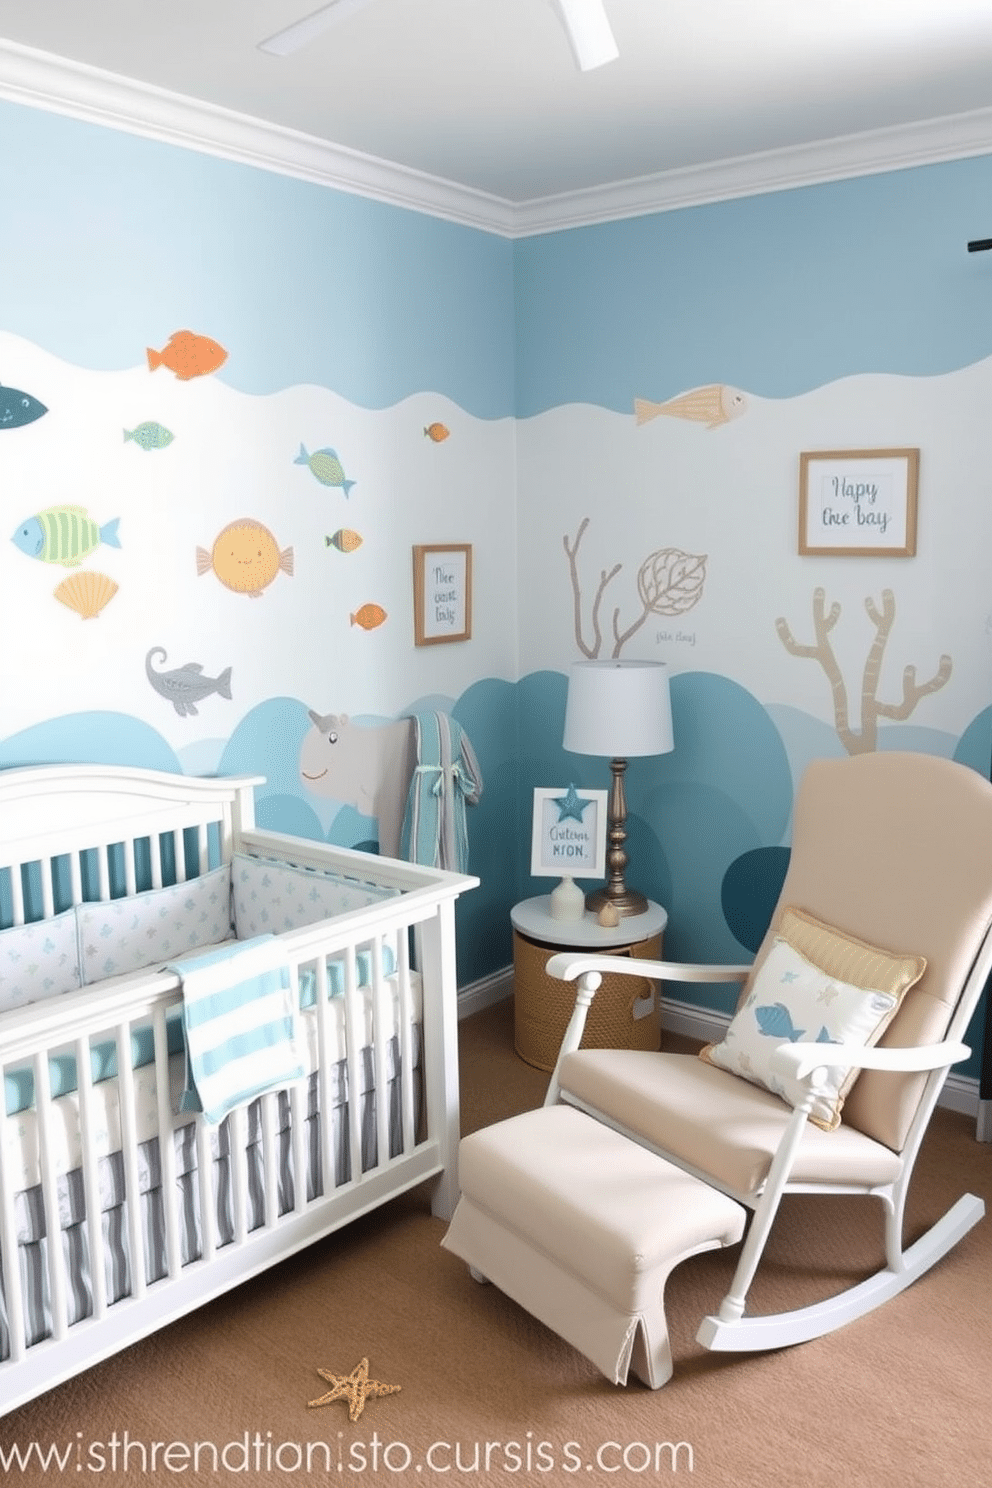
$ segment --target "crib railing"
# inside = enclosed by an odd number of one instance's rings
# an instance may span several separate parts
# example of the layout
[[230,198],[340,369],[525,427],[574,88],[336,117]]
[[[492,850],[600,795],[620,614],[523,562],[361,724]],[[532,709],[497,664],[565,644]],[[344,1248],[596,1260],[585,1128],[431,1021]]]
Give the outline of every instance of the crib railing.
[[[391,900],[281,936],[296,996],[312,991],[312,1008],[300,1018],[301,1038],[310,1045],[314,1070],[281,1091],[269,1091],[217,1129],[176,1109],[184,1059],[173,1051],[182,990],[171,972],[139,972],[8,1013],[0,1020],[0,1063],[5,1097],[0,1103],[0,1411],[12,1408],[405,1189],[434,1176],[436,1213],[450,1214],[457,1191],[455,1165],[458,1108],[453,899],[473,881],[449,875],[424,876],[406,865],[382,865],[403,891]],[[43,1212],[36,1275],[25,1261],[23,1131],[35,1142],[29,1173],[33,1199]],[[57,1217],[65,1204],[66,1148],[78,1147],[84,1213],[70,1245]],[[100,1205],[106,1162],[113,1152],[123,1191],[120,1209],[123,1266]],[[34,1090],[28,1107],[8,1112],[7,1084],[24,1085],[26,1070]],[[359,985],[358,950],[369,952],[369,985]],[[157,1162],[160,1177],[152,1198],[141,1175]],[[196,1164],[185,1172],[182,1155],[190,1145],[191,1124]],[[332,996],[331,963],[345,988]],[[127,1275],[123,1292],[111,1278]],[[371,1074],[374,1102],[364,1095]]]

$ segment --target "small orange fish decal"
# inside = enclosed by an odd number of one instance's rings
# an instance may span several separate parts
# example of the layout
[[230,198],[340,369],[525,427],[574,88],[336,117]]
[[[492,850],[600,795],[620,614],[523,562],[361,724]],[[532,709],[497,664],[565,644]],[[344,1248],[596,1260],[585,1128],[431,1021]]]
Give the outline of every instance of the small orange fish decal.
[[440,443],[449,437],[450,431],[442,422],[434,422],[424,428],[424,435],[436,443]]
[[377,628],[387,619],[387,613],[380,605],[373,603],[366,603],[357,611],[350,615],[350,624],[359,626],[367,631]]
[[187,380],[216,371],[227,358],[227,351],[211,338],[185,330],[174,332],[163,350],[157,351],[150,347],[146,348],[149,369],[153,371],[162,364],[173,372],[179,380]]
[[634,408],[637,424],[642,424],[657,416],[662,415],[705,423],[710,430],[742,415],[747,409],[747,397],[739,390],[731,386],[717,384],[696,388],[660,404],[635,397]]
[[338,529],[332,536],[325,536],[325,546],[329,547],[333,546],[343,553],[349,553],[354,551],[362,545],[363,539],[361,535],[352,529]]
[[222,584],[237,593],[243,593],[252,598],[257,598],[281,571],[292,577],[294,569],[293,547],[281,551],[272,533],[261,524],[251,519],[244,518],[228,525],[218,536],[210,553],[198,546],[196,550],[197,571],[200,577],[212,569]]

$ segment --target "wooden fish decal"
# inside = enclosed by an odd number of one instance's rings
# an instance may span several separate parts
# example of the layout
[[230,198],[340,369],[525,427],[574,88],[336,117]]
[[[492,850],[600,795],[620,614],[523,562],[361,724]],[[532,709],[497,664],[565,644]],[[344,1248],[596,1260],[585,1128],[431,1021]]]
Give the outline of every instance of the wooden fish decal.
[[21,427],[38,419],[48,411],[45,405],[32,395],[21,390],[0,385],[0,430]]
[[657,403],[638,398],[633,402],[637,424],[642,424],[660,415],[704,423],[712,429],[740,416],[747,410],[748,403],[744,392],[726,385],[718,384],[695,388],[665,402]]
[[173,372],[178,380],[187,380],[216,371],[227,358],[227,351],[211,338],[185,330],[174,332],[163,350],[157,351],[150,347],[146,348],[149,369],[153,371],[160,366],[164,366]]
[[387,617],[387,613],[380,605],[373,603],[366,603],[349,616],[351,625],[357,625],[368,631],[376,628],[383,624]]
[[156,671],[152,665],[152,658],[167,660],[167,652],[162,647],[153,647],[146,655],[146,674],[153,688],[162,696],[172,703],[179,717],[196,716],[198,712],[196,704],[214,693],[225,699],[231,700],[231,679],[232,669],[229,665],[217,678],[204,675],[202,664],[190,662],[168,671]]
[[166,428],[156,421],[146,421],[136,426],[133,430],[123,429],[124,442],[132,441],[145,451],[165,448],[172,442],[174,435]]
[[292,577],[294,570],[294,559],[292,546],[281,551],[272,533],[259,522],[244,517],[228,526],[217,536],[211,553],[200,547],[196,549],[197,571],[200,576],[213,570],[220,582],[233,591],[256,599],[281,571]]

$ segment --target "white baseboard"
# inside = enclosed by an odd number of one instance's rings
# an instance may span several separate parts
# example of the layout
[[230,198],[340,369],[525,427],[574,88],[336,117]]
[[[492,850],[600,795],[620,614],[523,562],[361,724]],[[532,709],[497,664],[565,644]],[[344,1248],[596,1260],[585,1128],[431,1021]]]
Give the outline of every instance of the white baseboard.
[[513,968],[509,967],[471,984],[459,991],[457,1005],[459,1021],[501,1001],[513,996]]
[[[719,1042],[730,1021],[730,1014],[687,1004],[679,1000],[661,998],[661,1027],[674,1033],[706,1042]],[[978,1141],[992,1141],[992,1103],[981,1103],[987,1110],[980,1110],[978,1083],[976,1078],[956,1074],[952,1071],[945,1083],[938,1104],[942,1107],[975,1118],[978,1124]],[[460,1020],[513,995],[513,968],[509,967],[461,990],[458,999],[458,1016]]]

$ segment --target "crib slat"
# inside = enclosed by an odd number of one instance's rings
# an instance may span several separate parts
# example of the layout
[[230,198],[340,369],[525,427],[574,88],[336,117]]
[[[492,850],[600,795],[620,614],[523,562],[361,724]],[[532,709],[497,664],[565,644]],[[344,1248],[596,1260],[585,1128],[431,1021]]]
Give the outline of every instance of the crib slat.
[[137,891],[136,874],[136,844],[134,838],[129,838],[123,843],[126,895],[131,898]]
[[[10,1336],[10,1360],[15,1363],[23,1357],[26,1349],[25,1314],[21,1285],[14,1200],[15,1194],[13,1175],[8,1169],[7,1157],[8,1125],[10,1120],[6,1112],[6,1102],[3,1098],[0,1102],[0,1248],[0,1263]],[[0,1067],[0,1076],[5,1072]]]
[[318,1042],[318,1101],[320,1128],[320,1154],[322,1189],[324,1196],[329,1195],[336,1183],[336,1158],[334,1142],[334,1094],[332,1086],[332,1069],[330,1039],[330,1023],[331,1015],[326,957],[320,955],[316,964],[316,1005]]
[[67,1327],[67,1310],[57,1183],[52,1128],[52,1108],[49,1067],[47,1049],[34,1054],[32,1059],[42,1193],[44,1206],[47,1255],[52,1318],[51,1335],[56,1341],[64,1338]]
[[172,1279],[179,1274],[182,1264],[181,1243],[178,1210],[180,1199],[177,1178],[176,1156],[172,1122],[166,1008],[160,1002],[153,1010],[154,1058],[156,1077],[157,1123],[161,1190],[165,1232],[167,1274]]
[[22,869],[21,864],[13,864],[10,869],[13,926],[19,926],[24,924],[24,903]]
[[219,1240],[217,1206],[214,1200],[212,1176],[213,1172],[213,1162],[209,1130],[201,1119],[195,1121],[197,1161],[197,1180],[200,1206],[201,1260],[208,1263],[213,1257]]
[[40,870],[43,918],[47,920],[53,918],[55,913],[54,902],[54,864],[51,858],[46,858],[39,863]]
[[105,1246],[103,1233],[93,1100],[92,1076],[89,1039],[81,1036],[75,1043],[82,1165],[85,1202],[85,1221],[90,1260],[92,1299],[92,1316],[100,1320],[105,1316],[107,1307]]
[[400,1092],[400,1105],[404,1156],[408,1155],[416,1145],[417,1133],[414,1075],[413,1019],[414,1015],[407,934],[399,933],[396,937],[396,978],[399,1008]]
[[70,890],[72,905],[82,904],[82,853],[74,851],[69,856],[70,882]]
[[[304,1078],[295,1082],[289,1089],[291,1157],[294,1186],[294,1210],[298,1215],[306,1208],[308,1201],[308,1173],[309,1165],[306,1122],[307,1114],[308,1080]],[[322,957],[312,966],[318,1003],[326,998],[326,958]],[[300,965],[294,962],[290,970],[292,1003],[293,1009],[300,1009]],[[301,1027],[297,1024],[298,1033],[302,1034]]]
[[225,1120],[229,1127],[230,1145],[230,1163],[232,1186],[232,1200],[234,1227],[234,1244],[242,1245],[248,1232],[247,1213],[247,1127],[245,1107],[236,1107]]
[[120,1024],[116,1030],[121,1144],[125,1178],[125,1190],[131,1270],[131,1296],[139,1299],[146,1291],[145,1254],[139,1187],[138,1146],[134,1083],[134,1072],[132,1067],[130,1024],[125,1022]]
[[109,848],[107,844],[101,844],[97,850],[98,880],[98,897],[101,902],[109,901],[110,893]]
[[362,1118],[362,1052],[364,1021],[362,1000],[357,990],[357,975],[354,945],[348,945],[345,954],[346,1053],[348,1088],[347,1094],[348,1142],[350,1158],[350,1182],[355,1183],[360,1181],[363,1169]]
[[389,990],[384,980],[381,938],[377,936],[372,945],[372,1034],[377,1166],[384,1166],[390,1159],[390,1085],[387,1059],[389,1052],[389,1023],[388,1010]]
[[260,1114],[264,1193],[264,1214],[263,1221],[266,1228],[271,1228],[277,1223],[279,1213],[278,1190],[278,1165],[276,1135],[278,1112],[278,1095],[271,1090],[261,1097]]

